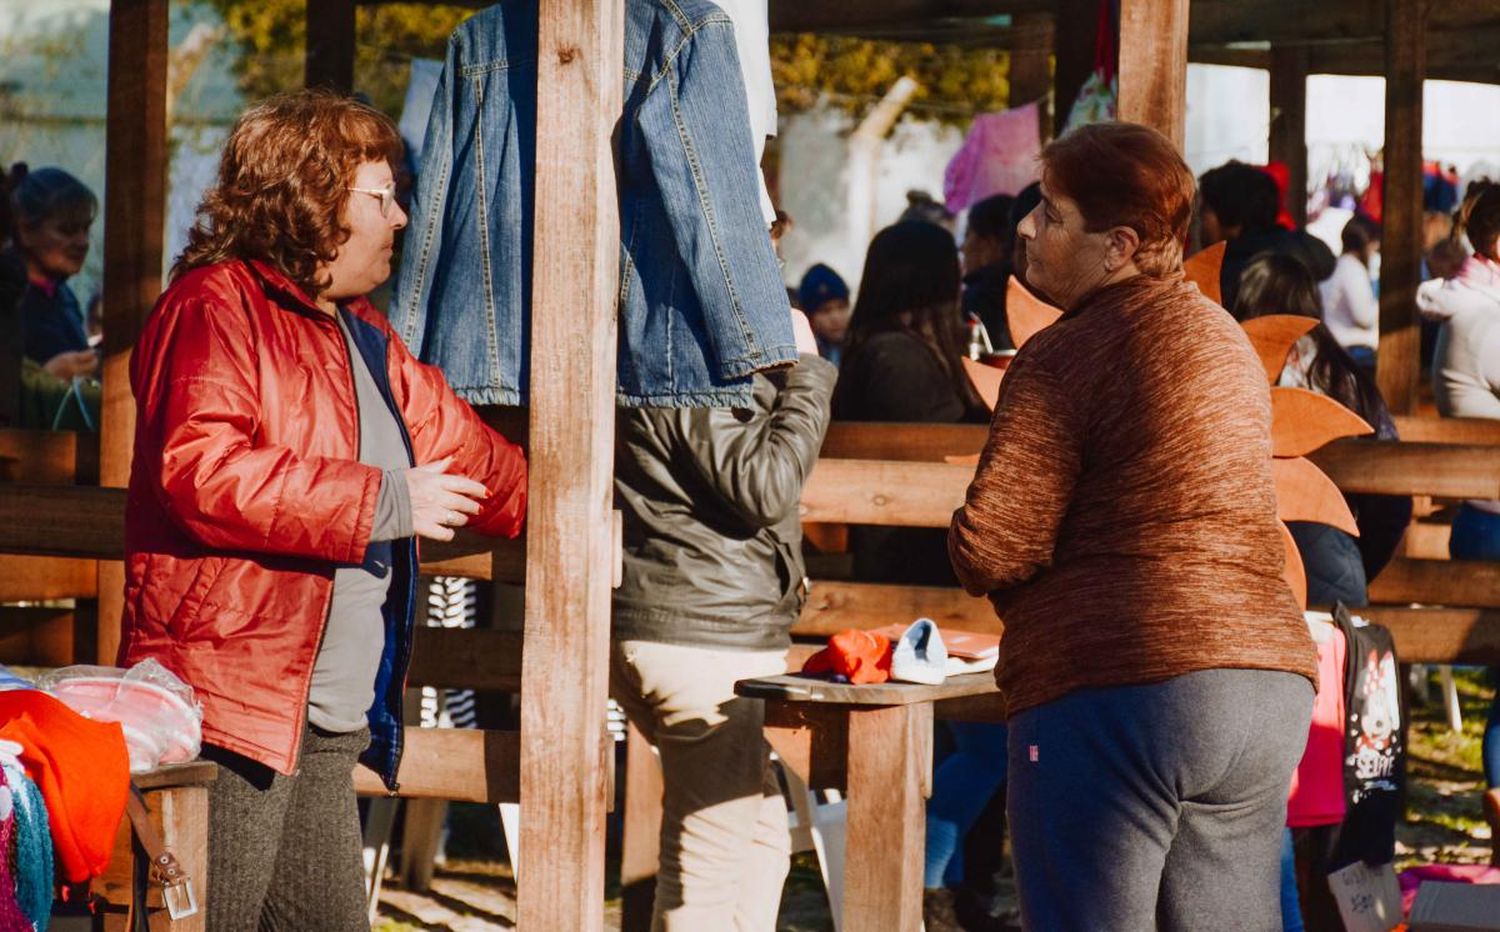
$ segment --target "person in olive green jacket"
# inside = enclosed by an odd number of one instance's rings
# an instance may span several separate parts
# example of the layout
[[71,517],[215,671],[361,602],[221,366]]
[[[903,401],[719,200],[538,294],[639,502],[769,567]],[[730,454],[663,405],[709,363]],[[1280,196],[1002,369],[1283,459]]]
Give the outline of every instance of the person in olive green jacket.
[[616,449],[615,501],[624,518],[624,574],[613,598],[611,693],[633,723],[658,747],[664,776],[663,822],[653,930],[773,930],[790,858],[786,810],[769,763],[761,701],[735,697],[736,680],[784,673],[791,626],[806,597],[799,511],[802,489],[823,441],[837,369],[819,356],[807,318],[793,310],[801,360],[791,369],[755,378],[752,407],[745,409],[639,409],[621,412]]

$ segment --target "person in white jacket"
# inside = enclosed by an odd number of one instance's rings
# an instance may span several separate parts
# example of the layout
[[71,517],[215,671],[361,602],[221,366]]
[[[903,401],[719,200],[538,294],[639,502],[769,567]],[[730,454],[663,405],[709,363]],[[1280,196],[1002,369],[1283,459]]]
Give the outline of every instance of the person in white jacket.
[[1354,216],[1344,227],[1341,234],[1343,249],[1332,276],[1321,284],[1324,322],[1336,340],[1360,366],[1373,374],[1379,339],[1379,304],[1372,282],[1371,264],[1379,250],[1380,230],[1374,222],[1363,216]]
[[[1441,322],[1432,369],[1437,406],[1442,416],[1500,419],[1500,185],[1486,182],[1472,185],[1460,210],[1459,224],[1475,251],[1451,279],[1426,282],[1418,290],[1418,305],[1424,316]],[[1500,560],[1500,500],[1464,502],[1455,518],[1450,539],[1450,555],[1457,560]],[[1483,764],[1488,788],[1484,800],[1484,813],[1496,836],[1500,839],[1500,698],[1490,711],[1483,742]],[[1492,861],[1500,864],[1500,854],[1492,853]]]

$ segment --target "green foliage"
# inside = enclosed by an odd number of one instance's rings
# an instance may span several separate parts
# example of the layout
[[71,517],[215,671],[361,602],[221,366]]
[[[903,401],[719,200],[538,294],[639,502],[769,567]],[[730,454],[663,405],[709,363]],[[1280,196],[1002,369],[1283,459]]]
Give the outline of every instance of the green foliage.
[[[443,58],[449,33],[475,11],[462,7],[413,3],[359,5],[356,22],[355,90],[367,95],[375,106],[393,116],[399,116],[410,71],[409,62],[413,57]],[[242,90],[251,100],[303,86],[306,0],[206,0],[223,17],[231,35],[243,51],[236,68]]]
[[804,34],[773,36],[771,45],[773,73],[781,109],[786,112],[805,110],[822,99],[841,107],[858,119],[903,75],[909,75],[921,85],[908,108],[917,115],[953,123],[965,124],[977,113],[1003,109],[1009,104],[1009,52],[990,49],[961,49],[954,46],[876,41],[849,37]]

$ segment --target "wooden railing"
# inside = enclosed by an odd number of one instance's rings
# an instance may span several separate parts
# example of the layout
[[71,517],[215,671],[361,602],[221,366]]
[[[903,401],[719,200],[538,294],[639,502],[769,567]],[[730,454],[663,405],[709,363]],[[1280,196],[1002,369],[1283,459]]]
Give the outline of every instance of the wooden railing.
[[[121,558],[125,491],[85,484],[97,475],[97,444],[89,435],[0,430],[0,603],[97,596],[97,561]],[[802,514],[807,522],[945,527],[972,477],[972,465],[947,463],[944,458],[974,455],[987,435],[983,426],[834,424],[805,491]],[[1500,564],[1398,558],[1369,586],[1373,605],[1362,613],[1391,628],[1404,661],[1500,664]],[[1311,456],[1346,491],[1425,495],[1442,498],[1500,497],[1500,455],[1488,442],[1500,440],[1493,422],[1427,421],[1403,420],[1404,434],[1422,439],[1397,443],[1343,440]],[[491,802],[517,799],[519,739],[515,732],[410,730],[400,778],[402,795]],[[816,581],[794,636],[821,639],[842,628],[879,626],[927,615],[943,626],[986,631],[1003,629],[987,601],[968,597],[958,589],[867,584],[842,580]],[[417,630],[408,685],[515,691],[520,687],[522,639],[516,632],[423,628]],[[97,634],[87,600],[82,610],[0,607],[0,662],[50,665],[93,660]],[[515,583],[525,580],[525,540],[497,541],[463,532],[453,543],[423,542],[424,573]],[[360,792],[383,792],[373,775],[360,775]],[[974,708],[953,706],[938,713],[975,716]]]

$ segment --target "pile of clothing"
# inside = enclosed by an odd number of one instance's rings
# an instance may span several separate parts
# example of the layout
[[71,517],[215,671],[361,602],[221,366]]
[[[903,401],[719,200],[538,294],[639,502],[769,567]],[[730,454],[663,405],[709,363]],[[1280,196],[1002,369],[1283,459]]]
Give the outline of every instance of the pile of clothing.
[[85,882],[100,875],[108,866],[129,790],[128,754],[121,725],[88,720],[51,695],[6,672],[0,678],[0,822],[0,929],[44,930],[50,921],[54,880],[72,884]]
[[55,671],[33,683],[0,666],[0,930],[45,930],[51,920],[54,884],[77,885],[98,878],[108,868],[129,795],[131,773],[197,757],[201,741],[201,711],[189,687],[152,660],[127,670],[99,667],[70,667]]
[[970,632],[949,632],[947,640],[932,619],[920,618],[908,626],[894,625],[872,630],[847,629],[831,636],[827,647],[807,660],[801,672],[852,684],[874,684],[890,681],[934,685],[940,684],[950,675],[990,671],[998,661],[998,635],[987,635]]

